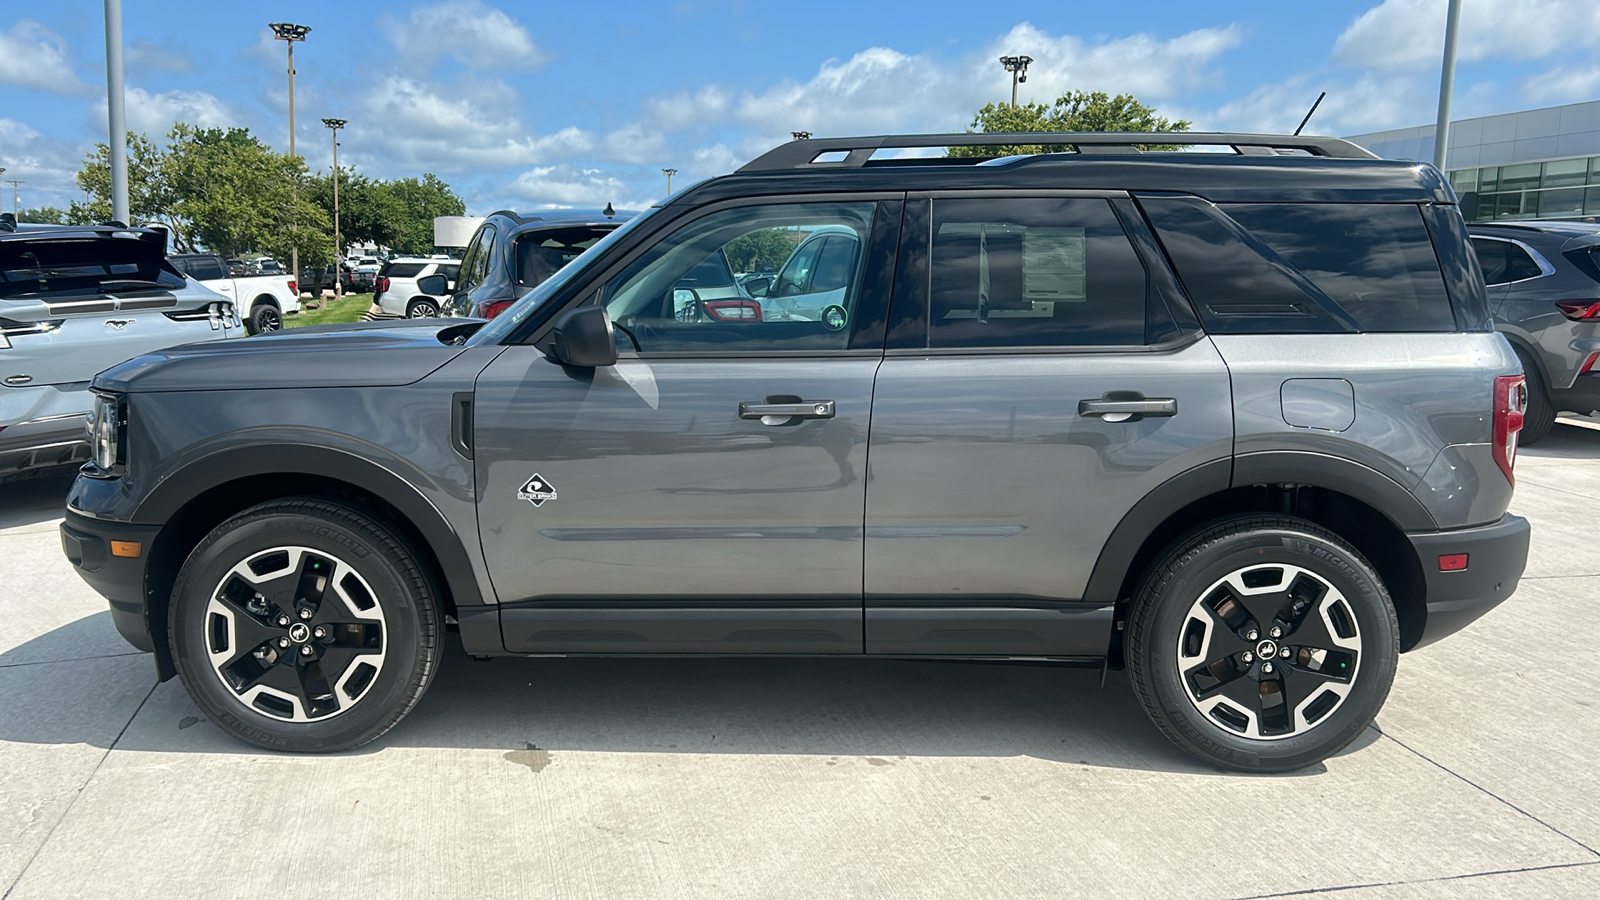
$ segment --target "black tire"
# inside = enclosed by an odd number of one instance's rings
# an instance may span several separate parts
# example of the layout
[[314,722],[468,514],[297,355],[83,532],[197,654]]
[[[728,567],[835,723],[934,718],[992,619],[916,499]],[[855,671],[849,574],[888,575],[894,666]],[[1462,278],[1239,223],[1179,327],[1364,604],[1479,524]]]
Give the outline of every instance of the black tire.
[[[211,721],[240,740],[265,748],[295,752],[329,752],[354,748],[374,740],[396,725],[418,702],[437,671],[440,654],[440,596],[417,551],[388,524],[357,508],[316,499],[294,498],[266,502],[238,514],[213,530],[190,554],[175,583],[167,628],[177,670],[191,697]],[[273,637],[283,619],[294,629],[299,618],[296,600],[319,589],[311,569],[326,561],[349,603],[323,587],[296,641],[303,640],[316,655],[303,664],[292,642],[282,655],[272,648],[289,636]],[[259,566],[270,578],[245,588],[266,611],[258,615],[236,592],[239,572],[247,563]],[[279,692],[246,700],[260,684],[282,685],[281,678],[302,686],[297,698]],[[328,621],[326,642],[306,635],[306,629]],[[236,657],[232,663],[213,665],[212,650]],[[278,572],[278,555],[298,551]],[[279,581],[288,587],[281,594],[271,586]],[[247,665],[254,682],[238,674]],[[322,661],[343,661],[322,671]]]
[[1522,364],[1526,381],[1527,399],[1523,428],[1519,438],[1519,446],[1531,445],[1547,437],[1555,423],[1557,412],[1551,400],[1546,382],[1535,363],[1520,350],[1517,354]]
[[[1157,727],[1182,749],[1219,768],[1258,773],[1291,771],[1318,763],[1345,747],[1371,724],[1389,693],[1399,653],[1397,617],[1385,586],[1367,561],[1347,543],[1322,527],[1297,517],[1258,515],[1231,516],[1202,526],[1176,540],[1142,580],[1130,610],[1125,640],[1125,656],[1136,697]],[[1317,616],[1268,616],[1222,600],[1216,607],[1235,616],[1198,614],[1218,597],[1238,596],[1222,582],[1231,577],[1253,592],[1247,601],[1268,609],[1301,611],[1292,601],[1312,596]],[[1254,696],[1258,708],[1242,714],[1230,695]],[[1329,644],[1319,658],[1309,649],[1332,640],[1357,643],[1355,650]],[[1277,577],[1284,590],[1247,584]],[[1266,633],[1271,627],[1287,628],[1279,643]],[[1341,682],[1335,669],[1347,669],[1349,677]],[[1304,569],[1303,577],[1277,565]],[[1223,656],[1231,648],[1256,648]],[[1200,706],[1215,703],[1208,714]],[[1183,651],[1194,653],[1185,664]]]
[[430,318],[439,316],[439,306],[437,301],[427,298],[415,298],[408,304],[406,314],[407,318]]
[[253,308],[250,316],[246,322],[247,328],[251,335],[281,330],[283,326],[282,314],[276,307],[269,303],[258,303]]

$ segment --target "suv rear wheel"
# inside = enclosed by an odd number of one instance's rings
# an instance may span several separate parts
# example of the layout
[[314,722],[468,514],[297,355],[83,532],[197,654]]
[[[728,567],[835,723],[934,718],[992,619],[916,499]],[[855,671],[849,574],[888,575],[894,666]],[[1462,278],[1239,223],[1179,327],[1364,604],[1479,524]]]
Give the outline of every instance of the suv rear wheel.
[[1156,725],[1181,748],[1218,767],[1254,772],[1290,771],[1319,762],[1344,748],[1372,722],[1388,694],[1399,653],[1397,620],[1386,588],[1366,560],[1343,540],[1311,522],[1290,517],[1255,515],[1220,519],[1179,538],[1141,583],[1128,618],[1126,657],[1137,698]]
[[1528,355],[1518,350],[1517,355],[1522,365],[1526,381],[1527,399],[1523,428],[1519,436],[1519,445],[1531,445],[1546,437],[1553,428],[1557,414],[1549,394],[1548,387],[1539,369]]
[[300,752],[344,750],[370,742],[397,724],[419,700],[438,667],[440,630],[437,594],[414,549],[386,525],[355,508],[314,499],[288,499],[260,504],[219,525],[189,556],[175,585],[168,630],[178,672],[191,696],[213,722],[240,739],[267,748]]
[[435,300],[424,298],[412,299],[408,306],[406,314],[408,318],[430,318],[439,316],[439,306]]

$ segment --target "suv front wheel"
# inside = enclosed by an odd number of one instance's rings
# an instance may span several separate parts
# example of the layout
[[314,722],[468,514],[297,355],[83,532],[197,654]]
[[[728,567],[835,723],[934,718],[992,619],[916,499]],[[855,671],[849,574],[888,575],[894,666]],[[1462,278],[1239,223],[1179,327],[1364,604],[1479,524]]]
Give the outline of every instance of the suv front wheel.
[[1178,539],[1142,581],[1129,613],[1125,652],[1131,680],[1139,701],[1156,725],[1181,748],[1218,767],[1253,772],[1287,772],[1320,762],[1345,747],[1371,724],[1389,692],[1399,652],[1397,620],[1385,586],[1367,561],[1343,540],[1312,522],[1290,517],[1253,515],[1217,520]]
[[169,617],[169,635],[177,670],[188,692],[212,722],[239,739],[267,748],[300,752],[335,751],[363,745],[392,728],[418,702],[438,667],[440,635],[437,593],[414,548],[386,524],[357,508],[309,498],[271,501],[245,511],[217,527],[190,555],[176,581]]

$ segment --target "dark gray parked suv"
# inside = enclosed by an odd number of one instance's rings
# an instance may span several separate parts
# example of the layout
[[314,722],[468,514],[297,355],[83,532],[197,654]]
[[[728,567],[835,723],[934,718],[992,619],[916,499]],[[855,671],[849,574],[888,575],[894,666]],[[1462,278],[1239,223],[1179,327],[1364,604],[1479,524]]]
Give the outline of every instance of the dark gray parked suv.
[[[1507,513],[1525,392],[1517,357],[1493,327],[1482,278],[1452,191],[1433,167],[1379,160],[1341,140],[1279,136],[1183,135],[1233,153],[1138,152],[1143,135],[1008,135],[1068,152],[984,161],[877,158],[876,150],[986,143],[992,135],[940,135],[797,141],[682,193],[610,233],[491,322],[418,322],[294,329],[225,352],[202,346],[149,355],[103,373],[94,383],[118,430],[74,485],[61,535],[66,555],[110,602],[116,626],[222,728],[260,746],[315,752],[359,746],[392,728],[421,698],[440,664],[443,629],[454,625],[469,655],[761,654],[1083,662],[1127,668],[1141,705],[1175,743],[1215,765],[1262,772],[1301,768],[1339,750],[1370,724],[1387,695],[1400,653],[1453,633],[1511,595],[1525,566],[1528,523]],[[843,284],[837,308],[811,319],[769,317],[755,300],[703,315],[684,279],[705,261],[826,231],[847,254],[797,278]]]
[[1469,225],[1470,235],[1488,286],[1488,294],[1498,330],[1505,334],[1520,358],[1526,374],[1529,398],[1522,443],[1541,440],[1550,430],[1560,410],[1587,415],[1600,409],[1600,284],[1600,225],[1565,222],[1529,222],[1515,224]]

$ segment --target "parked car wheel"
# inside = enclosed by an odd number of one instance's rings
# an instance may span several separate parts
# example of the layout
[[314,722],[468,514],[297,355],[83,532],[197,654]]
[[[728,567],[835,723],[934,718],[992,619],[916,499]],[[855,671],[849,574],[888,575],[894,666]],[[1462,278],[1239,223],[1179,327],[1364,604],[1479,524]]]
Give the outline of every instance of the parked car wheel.
[[430,318],[439,316],[439,306],[435,300],[424,298],[412,299],[407,308],[407,318]]
[[417,704],[438,667],[441,630],[436,590],[415,549],[387,525],[355,507],[303,498],[271,501],[246,510],[216,528],[188,558],[175,584],[168,625],[175,663],[186,689],[210,720],[237,738],[263,747],[298,752],[324,752],[352,748],[374,740],[398,723]]
[[1523,428],[1519,437],[1519,446],[1531,445],[1546,437],[1553,428],[1557,414],[1549,395],[1548,388],[1538,368],[1526,354],[1518,350],[1517,355],[1522,364],[1526,381],[1527,399]]
[[263,303],[255,306],[246,322],[249,334],[257,334],[281,330],[283,326],[283,321],[281,313],[274,305]]
[[1384,584],[1363,556],[1334,534],[1304,519],[1255,515],[1220,519],[1179,538],[1143,579],[1130,609],[1125,648],[1130,677],[1139,701],[1156,725],[1181,748],[1218,767],[1251,772],[1285,772],[1317,763],[1342,749],[1371,724],[1389,692],[1399,652],[1397,617]]

